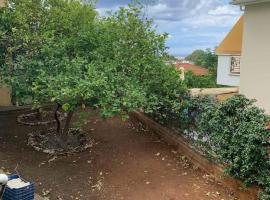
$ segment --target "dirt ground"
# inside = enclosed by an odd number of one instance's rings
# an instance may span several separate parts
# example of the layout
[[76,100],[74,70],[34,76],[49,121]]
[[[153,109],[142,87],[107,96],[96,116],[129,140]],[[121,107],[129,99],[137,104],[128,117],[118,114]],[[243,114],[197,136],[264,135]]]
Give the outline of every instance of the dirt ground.
[[16,123],[16,114],[4,115],[0,115],[0,167],[5,171],[12,173],[18,173],[24,178],[35,182],[38,193],[49,197],[49,199],[58,200],[80,199],[83,200],[229,200],[233,199],[222,185],[215,183],[204,173],[188,163],[184,157],[175,152],[173,147],[166,144],[151,132],[146,130],[142,129],[139,123],[129,121],[123,122],[117,117],[105,121],[95,117],[90,117],[87,124],[85,124],[84,129],[87,133],[91,134],[95,141],[95,145],[87,151],[82,153],[65,157],[50,157],[45,154],[33,151],[27,144],[27,133],[39,127],[27,127]]

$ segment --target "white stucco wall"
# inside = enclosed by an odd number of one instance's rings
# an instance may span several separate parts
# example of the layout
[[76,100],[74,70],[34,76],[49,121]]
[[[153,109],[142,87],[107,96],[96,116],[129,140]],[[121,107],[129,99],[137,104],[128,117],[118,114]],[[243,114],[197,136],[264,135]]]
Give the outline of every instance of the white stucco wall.
[[219,55],[218,58],[218,64],[217,79],[217,83],[221,85],[232,86],[239,86],[240,84],[240,76],[238,75],[233,75],[230,73],[231,57],[232,56],[226,55]]
[[240,92],[250,98],[254,98],[258,100],[258,106],[264,108],[270,114],[270,90],[269,92],[270,84],[270,2],[266,3],[263,3],[251,5],[246,6],[246,9],[244,19],[244,33],[242,53],[241,68],[241,79]]

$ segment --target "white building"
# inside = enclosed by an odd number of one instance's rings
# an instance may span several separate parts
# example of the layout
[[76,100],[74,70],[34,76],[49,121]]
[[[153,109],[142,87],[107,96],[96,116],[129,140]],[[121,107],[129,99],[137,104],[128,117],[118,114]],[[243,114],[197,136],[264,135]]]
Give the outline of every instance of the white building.
[[240,93],[243,94],[249,98],[258,100],[257,105],[270,113],[270,92],[268,91],[270,86],[270,0],[233,0],[232,4],[238,5],[245,11],[243,16],[228,35],[218,48],[216,52],[219,56],[218,77],[218,83],[225,85],[240,85]]
[[243,25],[243,17],[241,17],[230,32],[225,38],[216,50],[216,54],[218,55],[218,64],[217,79],[217,83],[221,85],[232,86],[240,86],[240,62],[242,45]]

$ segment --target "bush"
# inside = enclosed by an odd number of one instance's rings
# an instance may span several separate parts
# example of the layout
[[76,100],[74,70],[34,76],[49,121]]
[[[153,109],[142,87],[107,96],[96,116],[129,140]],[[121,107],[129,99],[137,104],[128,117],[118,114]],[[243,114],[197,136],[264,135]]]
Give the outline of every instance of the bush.
[[205,112],[210,108],[214,107],[217,105],[217,101],[214,97],[208,96],[190,96],[187,102],[187,106],[185,110],[183,111],[182,116],[183,119],[186,125],[190,126],[190,125],[197,128],[198,126],[198,122],[200,119],[202,114]]
[[228,164],[227,173],[242,180],[247,184],[253,184],[255,183],[264,187],[268,192],[269,188],[269,176],[270,162],[267,150],[270,133],[266,130],[265,125],[269,120],[269,116],[265,115],[264,111],[253,105],[255,101],[254,100],[250,100],[241,95],[237,95],[222,103],[215,107],[209,107],[209,109],[203,113],[200,119],[199,126],[200,133],[204,134],[206,133],[209,139],[209,146],[222,162]]
[[201,134],[199,131],[200,122],[203,114],[209,110],[211,109],[215,109],[218,105],[217,101],[214,97],[210,96],[189,96],[187,100],[186,99],[187,102],[186,107],[181,114],[181,119],[177,121],[181,121],[181,123],[179,122],[180,126],[176,127],[173,128],[177,130],[179,130],[182,134],[197,150],[204,154],[207,158],[212,159],[216,159],[216,157],[209,147],[208,142],[208,136],[205,134]]
[[216,77],[211,74],[206,75],[202,76],[195,75],[192,71],[187,71],[189,72],[185,73],[185,78],[184,82],[188,88],[214,88],[219,86],[216,83]]
[[[185,99],[188,94],[186,88],[181,80],[177,71],[172,67],[164,65],[163,68],[159,68],[159,70],[153,69],[153,72],[148,74],[148,76],[145,80],[147,85],[147,102],[144,107],[145,113],[149,115],[161,124],[168,125],[172,122],[178,121],[182,111],[184,108],[186,103]],[[160,78],[152,78],[151,74]]]
[[214,98],[209,96],[193,97],[190,96],[185,99],[185,108],[180,115],[171,111],[173,115],[166,118],[170,122],[165,124],[171,128],[180,130],[184,137],[188,139],[197,150],[201,151],[204,155],[218,163],[224,164],[227,168],[225,172],[243,181],[248,186],[252,184],[256,184],[262,187],[264,191],[259,198],[265,200],[270,200],[270,178],[269,174],[270,164],[270,158],[268,152],[270,133],[265,127],[270,118],[265,112],[254,105],[255,100],[251,100],[241,95],[237,95],[222,103],[218,103]]

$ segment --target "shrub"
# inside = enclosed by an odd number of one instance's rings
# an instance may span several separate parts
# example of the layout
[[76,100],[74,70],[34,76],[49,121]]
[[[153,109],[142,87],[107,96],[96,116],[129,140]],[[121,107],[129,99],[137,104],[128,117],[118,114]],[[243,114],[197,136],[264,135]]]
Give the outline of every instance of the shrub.
[[[207,136],[209,140],[208,141],[209,146],[213,152],[217,155],[220,161],[228,165],[227,171],[229,174],[242,180],[248,185],[255,183],[263,187],[268,194],[270,189],[269,176],[270,162],[267,150],[270,133],[266,130],[265,125],[269,120],[269,116],[265,115],[264,111],[253,105],[255,101],[254,100],[250,100],[241,95],[237,95],[222,103],[217,106],[209,107],[201,116],[199,122],[199,129],[201,136]],[[266,194],[262,197],[266,198]]]
[[[158,68],[160,70],[152,69],[153,72],[148,74],[148,76],[145,80],[147,85],[147,102],[144,107],[144,111],[153,118],[161,124],[168,125],[172,122],[178,121],[182,111],[184,109],[186,102],[187,91],[181,80],[177,71],[172,67],[164,65],[163,68]],[[160,78],[151,78],[152,75]]]
[[182,134],[197,150],[204,154],[207,158],[211,159],[215,159],[215,155],[214,154],[211,150],[208,145],[208,136],[205,134],[201,134],[199,131],[199,124],[203,114],[209,110],[210,109],[214,109],[218,106],[218,102],[217,101],[214,97],[210,96],[189,96],[186,100],[186,106],[182,113],[181,114],[181,118],[177,120],[179,121],[179,127],[174,127],[174,129],[179,130]]
[[264,191],[260,194],[260,199],[265,200],[270,200],[270,158],[268,152],[270,133],[265,127],[270,120],[269,116],[265,114],[263,110],[254,105],[255,100],[251,100],[241,95],[237,95],[221,103],[217,102],[215,98],[210,96],[196,96],[198,97],[187,96],[184,100],[184,109],[179,113],[170,109],[158,111],[163,118],[155,119],[173,129],[180,130],[182,134],[196,149],[204,154],[208,158],[215,162],[223,164],[227,167],[225,172],[243,181],[248,186],[252,184],[256,184],[262,187]]
[[217,104],[217,102],[215,98],[211,96],[206,96],[208,95],[204,96],[190,96],[187,101],[186,108],[182,113],[182,118],[187,126],[198,127],[198,122],[200,119],[202,114],[208,110],[209,109],[216,106]]
[[211,74],[200,76],[196,75],[191,71],[187,71],[189,72],[185,73],[185,78],[184,82],[188,88],[214,88],[219,86],[216,83],[216,77]]

